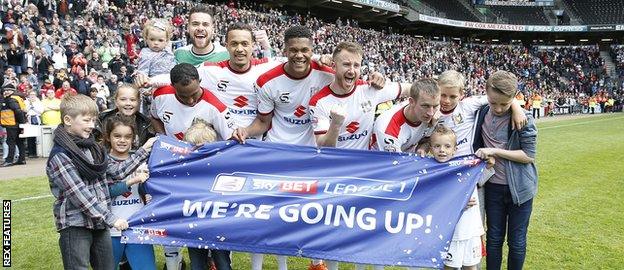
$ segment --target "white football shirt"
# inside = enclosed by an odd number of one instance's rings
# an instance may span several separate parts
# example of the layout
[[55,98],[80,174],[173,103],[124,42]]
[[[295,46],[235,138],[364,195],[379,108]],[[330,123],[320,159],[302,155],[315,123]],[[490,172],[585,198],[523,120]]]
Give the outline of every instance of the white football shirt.
[[230,138],[233,132],[233,124],[229,113],[226,106],[214,95],[209,90],[202,88],[203,94],[200,100],[193,106],[189,106],[181,103],[177,98],[175,94],[176,91],[174,87],[169,85],[161,87],[155,90],[153,94],[153,100],[151,110],[152,117],[156,118],[163,122],[165,129],[166,135],[175,137],[181,140],[184,138],[184,134],[191,125],[194,118],[200,118],[213,125],[214,128],[221,140]]
[[461,100],[452,112],[441,113],[442,115],[438,121],[438,124],[441,124],[451,129],[455,132],[457,139],[457,147],[456,156],[467,155],[473,153],[472,147],[473,139],[473,133],[474,125],[476,121],[475,114],[478,109],[484,105],[488,104],[487,96],[471,96]]
[[401,87],[399,83],[388,83],[383,89],[378,90],[370,86],[364,81],[358,80],[354,88],[350,93],[343,95],[338,95],[331,90],[328,84],[310,99],[310,114],[315,135],[325,134],[330,126],[330,112],[334,106],[342,106],[345,110],[347,114],[343,125],[340,129],[336,144],[336,148],[361,149],[365,150],[370,148],[370,140],[373,130],[375,111],[377,104],[391,100],[397,99],[401,93]]
[[407,105],[407,103],[402,103],[394,106],[380,115],[375,122],[374,131],[374,136],[372,144],[377,146],[377,150],[395,152],[413,152],[415,147],[422,138],[430,136],[434,128],[427,123],[416,124],[409,121],[404,114],[404,109]]
[[330,83],[334,77],[334,72],[330,67],[321,66],[313,61],[311,67],[309,74],[302,78],[292,78],[284,70],[284,64],[278,66],[261,75],[256,82],[259,102],[258,109],[258,113],[265,115],[273,113],[271,127],[267,133],[265,141],[313,146],[316,145],[310,121],[310,115],[308,109],[309,103],[311,96]]
[[272,61],[267,58],[261,59],[252,59],[251,64],[248,70],[243,72],[238,72],[230,68],[229,60],[216,63],[207,62],[198,68],[198,72],[201,79],[200,85],[205,88],[210,89],[213,94],[219,98],[219,100],[227,106],[232,118],[234,124],[238,127],[246,127],[250,125],[256,117],[258,104],[258,100],[257,95],[254,89],[254,84],[260,75],[273,68],[282,62]]

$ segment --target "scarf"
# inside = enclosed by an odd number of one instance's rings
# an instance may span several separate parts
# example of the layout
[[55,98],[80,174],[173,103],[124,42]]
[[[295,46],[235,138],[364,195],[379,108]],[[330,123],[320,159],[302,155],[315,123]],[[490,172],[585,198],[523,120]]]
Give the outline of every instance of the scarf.
[[[107,169],[108,161],[106,153],[103,147],[96,143],[92,135],[86,139],[68,133],[63,124],[61,124],[54,130],[54,143],[57,144],[63,148],[76,167],[83,180],[91,181],[95,181],[104,175]],[[88,158],[83,151],[84,148],[90,151],[93,161]]]

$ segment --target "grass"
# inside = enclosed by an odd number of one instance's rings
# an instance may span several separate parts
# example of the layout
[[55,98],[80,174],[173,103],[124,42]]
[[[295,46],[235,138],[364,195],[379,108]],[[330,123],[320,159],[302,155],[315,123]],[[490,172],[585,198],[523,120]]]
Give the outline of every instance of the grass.
[[[617,269],[623,264],[624,238],[624,203],[621,197],[624,193],[624,114],[615,114],[582,119],[544,122],[539,124],[538,151],[537,162],[540,175],[539,191],[535,201],[529,232],[528,254],[525,266],[530,269]],[[55,231],[51,208],[52,196],[13,202],[13,231],[12,252],[14,269],[62,269],[58,244],[58,235]],[[29,197],[50,195],[46,177],[30,178],[0,181],[0,198],[16,200]],[[250,261],[248,254],[234,253],[233,269],[249,269]],[[305,269],[309,260],[301,258],[289,258],[289,269]],[[266,256],[264,269],[277,269],[275,256]],[[159,267],[164,264],[161,248],[157,248],[156,253]],[[341,269],[353,269],[352,265],[343,264]]]

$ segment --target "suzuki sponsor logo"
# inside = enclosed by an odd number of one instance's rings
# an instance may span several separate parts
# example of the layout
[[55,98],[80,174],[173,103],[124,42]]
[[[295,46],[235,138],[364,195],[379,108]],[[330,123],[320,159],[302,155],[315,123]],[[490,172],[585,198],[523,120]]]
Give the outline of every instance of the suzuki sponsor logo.
[[243,96],[239,96],[234,99],[235,103],[232,105],[238,106],[236,107],[242,108],[248,105],[248,98],[247,98]]
[[306,114],[306,107],[305,107],[301,105],[299,106],[295,109],[294,115],[300,118],[304,115]]
[[359,128],[359,123],[357,122],[353,122],[349,123],[346,127],[346,130],[350,133],[355,133]]

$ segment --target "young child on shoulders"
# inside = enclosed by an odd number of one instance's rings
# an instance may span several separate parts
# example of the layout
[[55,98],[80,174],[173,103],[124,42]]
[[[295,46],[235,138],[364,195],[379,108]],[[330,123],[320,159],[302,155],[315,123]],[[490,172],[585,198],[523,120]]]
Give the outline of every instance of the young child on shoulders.
[[142,32],[143,37],[148,47],[141,49],[139,58],[138,71],[150,77],[162,74],[168,74],[175,64],[174,54],[171,49],[170,38],[171,40],[173,28],[169,21],[156,18],[158,19],[151,19],[146,22]]
[[[144,183],[150,175],[144,162],[134,173],[127,177],[122,181],[117,182],[110,179],[108,183],[112,204],[112,213],[122,218],[127,219],[133,214],[141,209],[146,202],[145,198],[139,184]],[[129,116],[114,116],[107,121],[104,130],[104,143],[106,148],[110,150],[108,154],[112,164],[122,162],[130,157],[130,151],[132,147],[136,132],[134,122]],[[121,231],[114,228],[111,231],[114,265],[118,265],[124,255],[127,259],[129,264],[132,269],[139,269],[152,270],[156,269],[155,261],[155,257],[152,245],[140,244],[124,244],[120,242],[121,238]]]
[[92,133],[98,113],[97,105],[90,97],[82,95],[68,96],[62,100],[60,107],[62,123],[55,129],[53,141],[54,145],[50,153],[46,168],[51,191],[55,198],[53,209],[56,228],[60,235],[59,243],[64,267],[68,269],[86,269],[90,266],[94,269],[114,269],[111,239],[109,228],[114,227],[119,230],[127,229],[128,225],[127,221],[112,213],[110,206],[111,199],[106,178],[121,180],[134,171],[148,156],[155,139],[148,140],[136,153],[121,163],[111,163],[103,147],[96,143]]
[[[483,248],[481,236],[485,233],[481,220],[481,214],[478,205],[478,194],[475,186],[471,199],[467,207],[462,214],[455,228],[452,240],[450,244],[449,249],[444,260],[445,269],[456,269],[477,270],[477,264],[481,262]],[[430,151],[437,162],[446,162],[452,159],[455,155],[457,148],[457,141],[455,133],[449,128],[440,124],[437,125],[430,138]],[[488,168],[483,174],[482,181],[486,180],[493,175],[492,169],[494,158],[487,159],[488,164]]]

